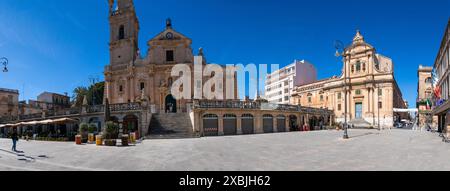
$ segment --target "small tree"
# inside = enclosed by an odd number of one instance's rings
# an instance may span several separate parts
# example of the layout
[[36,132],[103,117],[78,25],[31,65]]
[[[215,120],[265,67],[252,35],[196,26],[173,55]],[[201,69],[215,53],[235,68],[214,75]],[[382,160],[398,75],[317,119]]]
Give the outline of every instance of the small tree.
[[84,123],[81,123],[80,126],[79,131],[80,135],[83,135],[87,133],[89,129],[89,128],[88,124]]
[[119,125],[111,121],[110,121],[106,123],[106,126],[104,130],[103,137],[105,140],[108,139],[116,139],[118,135],[117,136],[117,131],[119,127],[117,126]]
[[94,133],[97,129],[97,128],[96,124],[91,123],[90,125],[89,123],[88,132],[90,133]]
[[85,143],[86,143],[88,138],[88,130],[89,128],[88,124],[84,123],[81,123],[80,125],[79,132],[80,136],[81,134],[82,142]]

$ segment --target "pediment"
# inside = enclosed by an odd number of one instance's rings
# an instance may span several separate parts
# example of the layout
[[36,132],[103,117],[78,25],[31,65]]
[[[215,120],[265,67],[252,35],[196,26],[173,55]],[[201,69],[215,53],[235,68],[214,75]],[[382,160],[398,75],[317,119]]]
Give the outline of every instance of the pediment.
[[162,41],[186,41],[190,44],[191,43],[191,39],[190,39],[184,35],[176,31],[171,28],[167,28],[167,29],[161,32],[157,35],[148,41],[148,44],[152,44],[153,42]]

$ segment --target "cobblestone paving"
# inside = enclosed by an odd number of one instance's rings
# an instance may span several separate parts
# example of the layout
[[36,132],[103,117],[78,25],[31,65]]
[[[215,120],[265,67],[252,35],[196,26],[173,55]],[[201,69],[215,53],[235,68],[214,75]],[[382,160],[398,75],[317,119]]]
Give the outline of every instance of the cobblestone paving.
[[9,151],[11,144],[9,139],[0,139],[0,170],[19,170],[23,171],[44,170],[58,171],[63,170],[83,171],[90,170],[173,170],[177,171],[194,170],[222,170],[239,171],[243,170],[300,171],[342,170],[346,171],[373,170],[450,170],[450,164],[446,159],[450,158],[450,144],[443,143],[437,134],[407,130],[386,130],[381,132],[374,130],[349,130],[351,140],[342,140],[342,131],[297,132],[241,136],[215,137],[196,139],[159,140],[147,140],[137,146],[127,147],[98,147],[94,145],[88,145],[78,146],[73,143],[60,143],[32,141],[28,142],[21,140],[18,144],[18,149],[25,153],[17,154]]

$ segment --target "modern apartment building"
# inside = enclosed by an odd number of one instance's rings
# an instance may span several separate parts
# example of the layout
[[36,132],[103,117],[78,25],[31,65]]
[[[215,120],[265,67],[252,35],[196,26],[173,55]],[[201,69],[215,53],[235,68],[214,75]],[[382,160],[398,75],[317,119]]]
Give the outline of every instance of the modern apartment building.
[[310,63],[306,61],[298,61],[296,60],[291,64],[268,75],[266,79],[265,88],[265,99],[272,103],[285,104],[289,104],[293,90],[294,86],[299,86],[317,81],[317,72],[314,66]]

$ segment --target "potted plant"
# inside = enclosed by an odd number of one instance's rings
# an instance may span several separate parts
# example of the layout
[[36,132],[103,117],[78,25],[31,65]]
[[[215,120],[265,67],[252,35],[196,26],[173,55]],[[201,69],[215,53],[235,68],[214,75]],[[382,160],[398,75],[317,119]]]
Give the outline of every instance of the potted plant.
[[82,123],[81,125],[80,123],[79,134],[81,137],[81,142],[83,143],[87,143],[88,139],[88,132],[89,128],[88,124],[84,123]]
[[97,129],[97,126],[95,124],[91,123],[90,125],[89,123],[88,132],[89,132],[88,137],[89,143],[94,143],[95,141],[95,134],[94,134]]
[[116,140],[118,135],[117,134],[118,125],[115,123],[111,121],[109,121],[108,123],[107,121],[105,128],[104,127],[103,137],[106,146],[116,146]]

